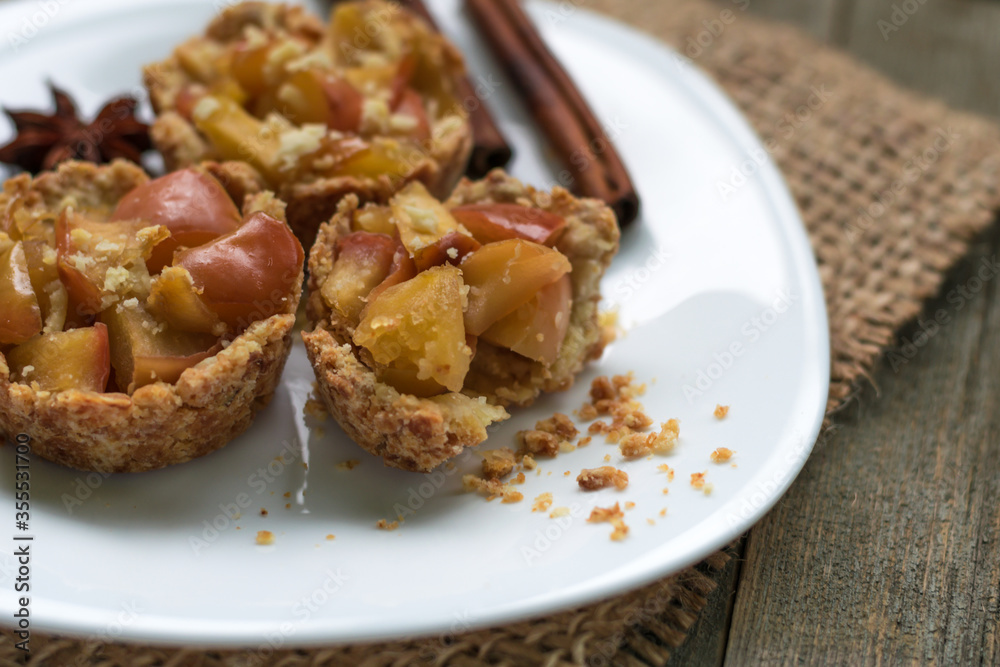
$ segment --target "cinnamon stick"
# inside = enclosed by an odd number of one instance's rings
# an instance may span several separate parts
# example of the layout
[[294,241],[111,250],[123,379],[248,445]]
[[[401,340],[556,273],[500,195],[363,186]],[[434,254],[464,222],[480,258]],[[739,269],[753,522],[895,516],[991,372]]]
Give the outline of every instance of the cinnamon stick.
[[576,194],[603,200],[615,211],[620,225],[626,225],[638,216],[640,204],[636,190],[627,170],[607,134],[568,74],[548,48],[517,0],[464,0],[467,8],[500,63],[524,99],[532,114],[564,164],[573,181],[572,189]]
[[[466,173],[470,178],[482,178],[492,169],[506,166],[513,157],[512,149],[503,136],[483,100],[479,98],[472,84],[467,77],[462,77],[457,83],[459,97],[466,106],[473,135],[473,148]],[[424,19],[434,30],[439,31],[435,20],[422,0],[401,0],[400,4]],[[471,100],[479,101],[472,109],[465,102]]]

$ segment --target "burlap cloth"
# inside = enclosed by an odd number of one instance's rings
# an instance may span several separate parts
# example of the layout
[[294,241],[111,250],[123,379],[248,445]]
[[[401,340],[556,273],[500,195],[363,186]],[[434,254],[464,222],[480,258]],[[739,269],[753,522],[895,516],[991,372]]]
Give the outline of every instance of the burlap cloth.
[[[844,54],[821,45],[792,28],[757,20],[739,10],[738,3],[712,3],[701,0],[582,0],[586,8],[604,12],[658,36],[688,55],[726,89],[767,142],[797,201],[811,237],[827,299],[832,341],[832,378],[828,408],[830,415],[847,401],[901,325],[919,315],[923,300],[937,293],[946,270],[966,252],[969,241],[992,221],[1000,206],[1000,131],[996,125],[901,90]],[[102,645],[33,634],[31,665],[372,665],[436,664],[471,665],[661,664],[686,637],[716,582],[711,578],[731,557],[722,551],[693,568],[617,598],[533,621],[456,636],[380,645],[362,645],[269,654]],[[21,660],[7,632],[0,636],[0,659],[6,665]]]

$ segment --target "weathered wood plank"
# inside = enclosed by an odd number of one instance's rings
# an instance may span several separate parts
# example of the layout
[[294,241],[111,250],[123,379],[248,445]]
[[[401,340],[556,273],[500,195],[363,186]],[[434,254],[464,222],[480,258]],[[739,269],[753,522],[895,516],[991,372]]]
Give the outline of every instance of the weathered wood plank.
[[748,2],[747,10],[762,17],[793,23],[806,30],[820,40],[837,42],[836,37],[842,18],[842,8],[850,3],[840,0],[812,0],[808,2],[783,0],[732,0],[737,4]]
[[944,322],[931,336],[912,326],[903,336],[921,347],[901,347],[874,376],[882,392],[865,391],[834,440],[816,453],[782,502],[751,532],[738,590],[726,659],[726,664],[795,663],[871,664],[908,662],[980,665],[1000,664],[1000,405],[1000,276],[995,270],[984,281],[976,273],[1000,253],[1000,231],[995,231],[957,271],[942,297],[928,305],[929,318],[941,311]]
[[972,0],[945,2],[930,0],[866,0],[854,3],[850,19],[850,29],[845,46],[852,53],[904,85],[946,99],[951,105],[1000,117],[1000,78],[996,65],[1000,60],[1000,3],[990,0]]

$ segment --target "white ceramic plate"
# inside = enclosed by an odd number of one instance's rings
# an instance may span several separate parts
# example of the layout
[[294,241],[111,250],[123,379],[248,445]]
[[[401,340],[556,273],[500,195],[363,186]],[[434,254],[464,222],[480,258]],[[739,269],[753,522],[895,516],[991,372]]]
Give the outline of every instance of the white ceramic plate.
[[[559,5],[531,4],[540,29],[610,128],[643,196],[644,216],[624,232],[622,249],[605,281],[605,293],[627,331],[568,393],[545,398],[492,431],[486,447],[514,446],[515,432],[556,411],[570,412],[582,403],[593,376],[631,371],[650,388],[643,401],[654,419],[680,418],[681,442],[671,456],[623,462],[614,446],[596,442],[543,464],[523,485],[525,502],[505,505],[460,492],[461,473],[477,470],[479,457],[470,451],[455,469],[422,476],[385,468],[350,442],[334,423],[306,424],[301,414],[313,377],[300,344],[295,350],[276,398],[246,435],[211,456],[162,471],[105,478],[33,460],[31,615],[34,630],[172,644],[264,647],[302,645],[452,633],[552,612],[620,593],[690,565],[745,531],[773,505],[801,468],[818,433],[827,394],[829,357],[824,303],[813,257],[789,193],[750,128],[719,90],[682,58],[641,34],[565,3]],[[0,9],[0,26],[28,39],[15,50],[8,34],[0,48],[0,103],[15,108],[47,106],[44,82],[49,77],[75,95],[86,115],[111,94],[137,90],[140,65],[167,55],[173,44],[202,29],[218,6],[195,0],[98,0],[82,3],[10,2]],[[519,152],[512,172],[538,186],[552,185],[557,169],[544,155],[530,121],[453,0],[431,2],[445,29],[469,55],[471,69],[497,89],[488,99]],[[0,525],[4,525],[0,624],[13,623],[13,446],[1,450]],[[574,483],[579,469],[601,465],[606,454],[631,477],[628,490],[584,493]],[[628,539],[612,543],[609,525],[586,523],[590,508],[631,501]],[[560,520],[531,510],[532,499],[545,491],[573,512]],[[708,496],[689,486],[690,474],[705,471],[715,491]],[[392,519],[404,507],[407,521],[393,533],[374,528],[380,518]],[[738,452],[731,464],[711,464],[709,454],[722,445]],[[255,546],[255,533],[267,529],[277,536],[274,546]],[[718,402],[732,408],[721,423],[711,415]],[[362,464],[348,473],[334,466],[352,457]],[[656,467],[662,462],[677,470],[673,483]],[[40,13],[45,5],[59,9],[51,19]],[[243,503],[239,520],[226,516]]]

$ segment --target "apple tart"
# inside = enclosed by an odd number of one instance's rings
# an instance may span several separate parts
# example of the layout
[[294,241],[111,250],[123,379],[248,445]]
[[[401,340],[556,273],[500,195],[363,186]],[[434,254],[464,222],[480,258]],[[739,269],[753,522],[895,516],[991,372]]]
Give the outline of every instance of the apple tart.
[[284,204],[267,191],[246,195],[241,211],[230,196],[254,189],[241,164],[213,164],[188,168],[151,181],[136,165],[119,160],[107,166],[72,161],[32,179],[26,174],[7,180],[0,195],[0,429],[9,438],[26,433],[37,455],[71,467],[102,472],[145,471],[185,461],[214,451],[242,432],[273,395],[288,354],[303,278],[303,248],[284,221]]
[[457,79],[465,72],[462,57],[451,44],[397,2],[369,1],[335,3],[328,26],[296,6],[249,2],[225,9],[201,35],[184,42],[164,61],[147,66],[144,77],[157,118],[152,129],[153,140],[171,170],[210,160],[242,160],[253,166],[287,205],[288,223],[308,248],[320,222],[330,218],[344,194],[355,193],[361,201],[384,201],[409,181],[421,181],[434,195],[447,196],[464,171],[472,148],[472,131],[457,91]]
[[356,196],[347,196],[330,222],[322,225],[310,254],[307,310],[312,330],[303,336],[323,401],[350,437],[389,466],[424,472],[486,439],[488,424],[509,418],[505,407],[529,405],[541,392],[567,390],[587,361],[600,357],[606,344],[598,321],[599,281],[618,248],[619,232],[613,212],[599,200],[578,200],[560,187],[549,193],[535,190],[497,170],[480,182],[462,181],[447,202],[438,201],[418,182],[408,184],[383,205],[371,203],[362,206]]

